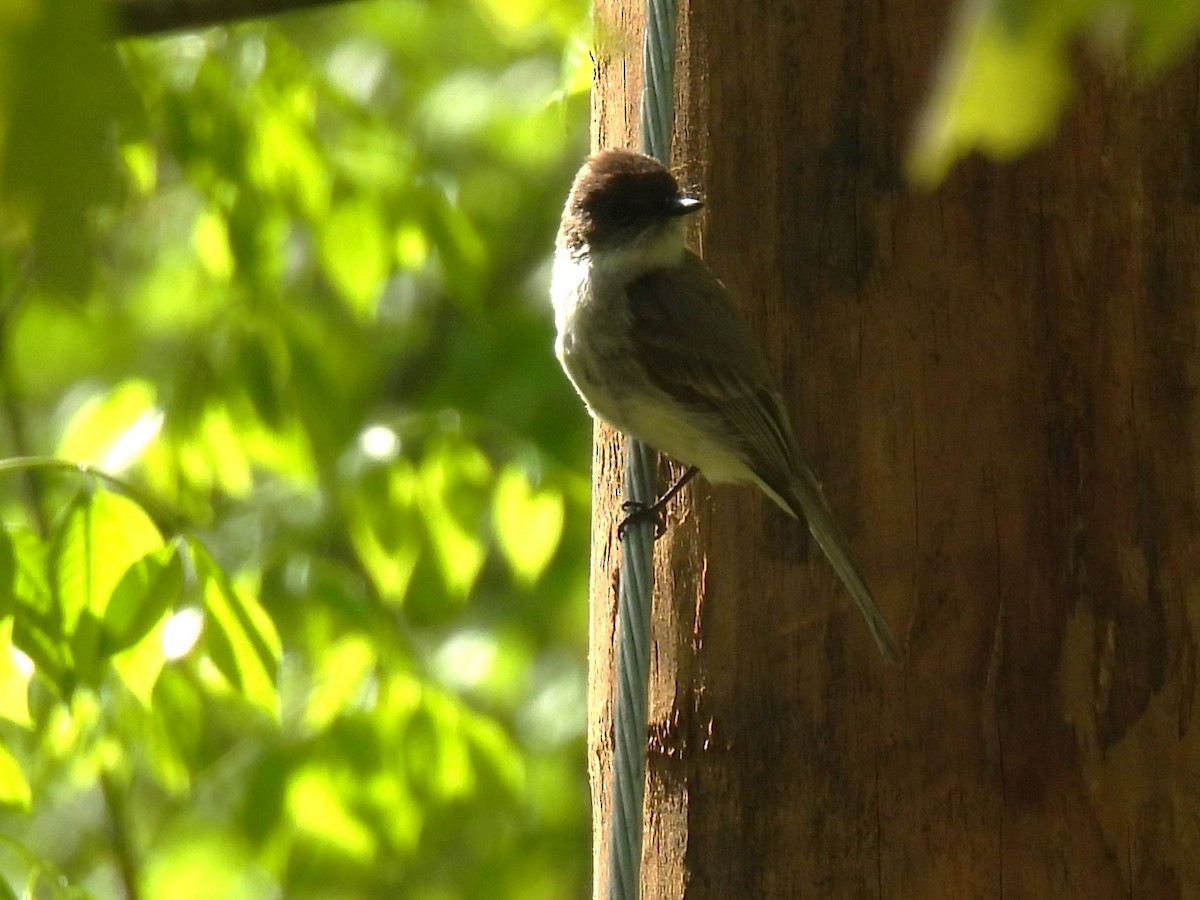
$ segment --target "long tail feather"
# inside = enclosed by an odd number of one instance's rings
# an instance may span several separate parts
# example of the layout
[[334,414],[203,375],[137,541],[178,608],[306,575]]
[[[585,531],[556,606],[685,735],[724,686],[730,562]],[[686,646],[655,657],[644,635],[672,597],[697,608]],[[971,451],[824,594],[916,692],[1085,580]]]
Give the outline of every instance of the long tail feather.
[[851,559],[846,541],[821,493],[819,485],[810,471],[802,471],[790,482],[790,497],[785,498],[794,513],[805,520],[812,534],[859,608],[882,654],[897,664],[902,663],[903,655],[899,644],[879,609],[865,580]]

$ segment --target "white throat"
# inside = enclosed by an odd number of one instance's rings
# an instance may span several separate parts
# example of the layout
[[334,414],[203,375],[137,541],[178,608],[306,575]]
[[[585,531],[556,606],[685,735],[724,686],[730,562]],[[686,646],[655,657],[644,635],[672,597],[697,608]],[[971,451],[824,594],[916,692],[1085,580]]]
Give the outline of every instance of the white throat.
[[587,267],[592,278],[626,284],[650,271],[677,266],[683,259],[685,226],[683,218],[671,218],[657,223],[632,239],[621,244],[596,250],[588,248],[573,251],[560,245],[556,251],[556,271],[560,262],[569,259],[577,266],[582,265]]

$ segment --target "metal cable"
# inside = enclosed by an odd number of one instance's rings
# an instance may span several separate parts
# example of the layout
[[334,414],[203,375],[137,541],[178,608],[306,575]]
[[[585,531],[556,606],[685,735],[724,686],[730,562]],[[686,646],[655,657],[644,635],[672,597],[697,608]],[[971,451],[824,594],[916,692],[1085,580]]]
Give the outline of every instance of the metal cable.
[[[614,713],[614,769],[609,848],[609,900],[639,900],[647,735],[647,701],[655,524],[648,521],[633,523],[624,531],[618,597],[618,639],[616,653],[619,680]],[[673,78],[675,51],[676,0],[648,0],[643,49],[643,86],[640,117],[641,150],[669,166],[674,93]],[[656,495],[657,451],[633,439],[628,442],[623,488],[627,501],[639,504],[653,504]]]

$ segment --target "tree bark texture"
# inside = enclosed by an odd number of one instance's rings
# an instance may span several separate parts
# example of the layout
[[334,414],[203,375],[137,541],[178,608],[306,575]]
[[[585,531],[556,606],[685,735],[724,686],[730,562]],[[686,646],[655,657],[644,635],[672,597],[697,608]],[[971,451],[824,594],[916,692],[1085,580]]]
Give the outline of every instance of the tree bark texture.
[[[657,551],[643,890],[645,898],[1200,898],[1200,724],[1196,723],[1196,631],[1200,623],[1198,328],[1200,321],[1200,78],[1193,58],[1147,89],[1080,57],[1080,90],[1053,143],[1009,165],[970,159],[937,192],[916,193],[903,182],[903,153],[935,70],[950,11],[915,0],[691,1],[680,4],[675,168],[707,201],[694,241],[760,336],[807,453],[909,658],[903,670],[886,663],[813,542],[754,489],[695,485],[675,505]],[[595,458],[591,702],[597,897],[606,883],[621,442],[600,428]],[[636,146],[642,0],[597,0],[597,86],[593,125],[598,144]]]

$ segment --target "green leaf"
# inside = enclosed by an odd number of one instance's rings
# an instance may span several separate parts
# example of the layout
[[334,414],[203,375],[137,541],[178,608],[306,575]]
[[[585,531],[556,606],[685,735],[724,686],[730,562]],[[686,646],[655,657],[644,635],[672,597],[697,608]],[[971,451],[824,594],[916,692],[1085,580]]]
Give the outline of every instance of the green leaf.
[[1192,0],[1135,0],[1118,4],[1098,0],[984,0],[962,3],[930,97],[921,115],[919,129],[908,159],[909,175],[921,185],[937,184],[955,160],[977,149],[1004,161],[1050,138],[1073,92],[1072,57],[1084,39],[1094,55],[1111,54],[1122,67],[1128,63],[1143,78],[1158,72],[1192,46],[1200,29],[1200,6]]
[[515,793],[520,791],[526,779],[526,762],[514,741],[496,721],[472,712],[463,718],[463,731],[472,753],[473,761],[482,773],[492,777],[502,789]]
[[177,900],[211,900],[215,898],[230,898],[234,900],[249,900],[277,893],[264,885],[264,879],[240,834],[220,824],[211,824],[201,817],[194,816],[173,822],[173,827],[156,836],[153,854],[139,874],[139,883],[144,885],[144,896]]
[[47,575],[46,561],[47,547],[35,534],[25,530],[12,530],[8,535],[14,555],[15,569],[12,598],[14,602],[13,644],[33,661],[38,670],[64,695],[69,693],[70,681],[67,675],[70,652],[63,635],[60,611],[53,598]]
[[30,673],[23,670],[15,653],[16,649],[12,639],[14,626],[14,618],[0,619],[0,717],[23,727],[32,728],[33,723],[29,708],[29,687]]
[[143,639],[129,647],[110,656],[108,661],[112,669],[132,695],[138,699],[146,710],[152,710],[154,689],[167,661],[163,638],[166,620],[161,618]]
[[325,767],[312,765],[296,773],[289,782],[287,805],[296,829],[313,837],[342,854],[366,864],[375,856],[378,838],[346,802],[345,792]]
[[411,271],[419,271],[426,265],[430,254],[430,249],[428,236],[423,228],[416,222],[409,221],[402,224],[396,229],[394,240],[394,247],[396,263],[402,270]]
[[527,585],[534,583],[552,558],[561,540],[565,516],[565,504],[561,492],[546,489],[535,491],[523,470],[510,466],[502,472],[497,484],[493,501],[493,520],[497,541],[518,580]]
[[378,663],[372,643],[363,636],[350,636],[327,648],[321,659],[321,664],[307,697],[305,712],[305,723],[313,732],[323,730],[341,713],[356,706],[356,699],[361,695],[364,682]]
[[322,265],[329,280],[356,313],[366,320],[373,316],[390,264],[388,236],[378,208],[366,198],[338,203],[324,221],[319,246]]
[[114,590],[128,568],[144,555],[162,546],[162,537],[152,519],[135,502],[112,492],[88,489],[80,492],[69,506],[66,514],[51,536],[50,572],[53,586],[61,611],[64,633],[71,634],[84,611],[90,611],[98,620],[102,619]]
[[[281,429],[285,423],[285,412],[282,400],[289,390],[287,379],[288,362],[286,350],[275,334],[249,333],[244,335],[238,346],[238,366],[242,384],[256,414],[269,429]],[[243,427],[243,434],[250,430]]]
[[127,180],[134,191],[145,196],[151,193],[157,185],[158,175],[158,154],[156,146],[146,141],[131,141],[121,146],[120,153]]
[[164,670],[154,685],[151,705],[158,723],[180,757],[189,760],[194,760],[207,729],[204,717],[204,705],[199,682],[177,667],[169,667]]
[[162,422],[162,414],[156,403],[156,391],[153,385],[141,379],[130,379],[120,383],[105,393],[94,395],[82,404],[72,417],[59,443],[58,454],[68,459],[90,462],[108,471],[121,471],[137,458],[148,443],[157,436]]
[[188,541],[201,587],[206,623],[202,640],[204,648],[222,675],[251,703],[273,716],[278,716],[277,681],[281,647],[273,622],[255,599],[244,592],[236,590],[204,546],[193,538]]
[[[193,780],[189,762],[181,751],[180,741],[173,718],[165,714],[154,700],[159,696],[156,690],[159,679],[154,680],[149,698],[139,697],[141,708],[137,717],[133,736],[137,741],[137,758],[144,763],[154,782],[156,787],[181,800],[186,797]],[[125,679],[127,685],[131,679]]]
[[162,536],[143,508],[117,493],[89,489],[78,493],[50,537],[50,582],[59,612],[62,631],[70,644],[73,675],[87,684],[98,685],[103,675],[101,659],[114,650],[105,646],[104,626],[118,588],[125,582],[125,588],[119,597],[121,605],[112,612],[112,622],[128,629],[139,623],[140,604],[133,596],[137,589],[138,571],[126,582],[127,572],[149,553],[162,548]]
[[109,656],[130,647],[140,641],[160,622],[180,597],[183,585],[183,568],[176,544],[157,548],[133,563],[126,571],[114,589],[103,616],[100,653]]
[[1006,160],[1049,138],[1070,95],[1072,86],[1066,40],[1079,23],[1079,4],[1036,4],[1016,20],[998,1],[963,5],[932,94],[921,115],[920,126],[908,160],[910,174],[918,184],[936,185],[956,159],[975,148]]
[[0,620],[13,609],[14,580],[16,575],[16,562],[11,540],[6,529],[0,526]]
[[235,263],[226,220],[217,210],[207,209],[198,214],[193,227],[192,242],[198,260],[208,275],[219,282],[228,282],[233,275]]
[[390,602],[399,603],[405,597],[421,554],[422,525],[419,509],[420,478],[412,464],[400,458],[386,467],[376,466],[364,472],[347,499],[346,517],[351,540],[356,553],[381,597]]
[[309,217],[316,218],[325,214],[329,203],[330,174],[321,150],[314,145],[311,124],[313,100],[310,85],[299,83],[292,86],[286,97],[279,98],[273,108],[266,111],[249,147],[247,163],[248,176],[258,185],[292,201]]
[[487,489],[491,476],[491,464],[480,450],[463,441],[447,440],[432,448],[423,463],[421,471],[424,499],[422,510],[443,580],[452,596],[464,599],[475,583],[486,557],[486,548],[481,535],[481,525],[487,506]]
[[0,804],[26,809],[30,807],[32,795],[29,784],[19,762],[4,745],[0,743]]

